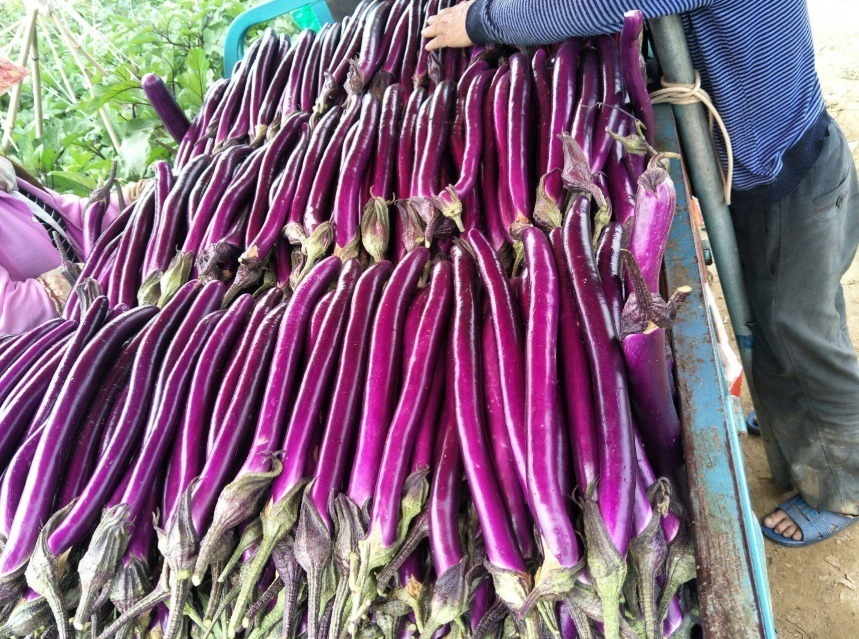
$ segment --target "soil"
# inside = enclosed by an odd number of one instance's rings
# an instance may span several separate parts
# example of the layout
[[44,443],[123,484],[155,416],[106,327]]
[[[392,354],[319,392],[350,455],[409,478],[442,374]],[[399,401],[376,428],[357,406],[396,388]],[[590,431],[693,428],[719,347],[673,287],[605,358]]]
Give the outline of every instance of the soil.
[[[767,562],[777,629],[779,639],[851,639],[859,636],[859,527],[825,542],[803,549],[788,549],[766,542]],[[855,159],[859,162],[859,30],[859,11],[854,0],[809,0],[809,7],[817,55],[817,65],[827,106],[849,139]],[[743,441],[744,455],[754,509],[758,516],[764,516],[790,495],[779,492],[773,487],[762,444],[756,437],[746,437]],[[859,345],[859,259],[856,259],[843,281],[848,307],[848,322],[855,345]],[[744,397],[745,409],[750,409],[748,397]],[[714,292],[724,304],[717,287]]]

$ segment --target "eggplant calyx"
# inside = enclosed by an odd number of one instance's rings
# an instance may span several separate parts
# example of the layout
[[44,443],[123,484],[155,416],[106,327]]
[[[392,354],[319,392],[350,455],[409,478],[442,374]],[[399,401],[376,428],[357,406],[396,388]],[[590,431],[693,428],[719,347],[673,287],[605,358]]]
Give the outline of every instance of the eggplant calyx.
[[625,136],[622,136],[608,129],[606,131],[611,138],[622,145],[627,154],[639,156],[644,156],[655,155],[656,152],[643,136],[643,124],[639,123],[640,125],[637,133],[633,133]]
[[[143,599],[151,590],[151,581],[149,577],[149,570],[146,561],[131,555],[116,574],[108,589],[109,598],[121,615]],[[148,615],[144,613],[138,621],[141,630],[146,630],[149,622]]]
[[648,333],[658,329],[669,329],[673,324],[680,308],[692,292],[691,286],[681,286],[673,293],[666,303],[659,295],[650,291],[637,263],[632,253],[625,249],[621,249],[620,254],[627,273],[627,277],[632,284],[633,291],[627,299],[621,316],[620,337],[621,341],[631,335],[638,333]]
[[346,262],[352,259],[356,259],[360,256],[361,238],[359,233],[344,245],[335,244],[333,252],[333,256],[340,258],[341,262]]
[[360,237],[363,247],[370,255],[374,263],[383,260],[389,244],[390,236],[390,224],[388,203],[381,197],[373,195],[364,207],[360,225]]
[[163,271],[155,270],[149,273],[143,281],[138,291],[137,297],[139,305],[143,306],[148,305],[155,305],[158,301],[161,295],[160,285]]
[[70,632],[61,583],[66,571],[69,552],[55,556],[48,546],[48,539],[72,508],[72,502],[60,510],[49,519],[40,533],[32,554],[24,572],[28,586],[43,597],[47,602],[53,614],[60,639],[65,639],[70,636]]
[[541,176],[538,186],[537,196],[533,214],[534,221],[545,230],[549,230],[562,226],[562,213],[557,203],[549,194],[546,188],[546,181],[548,174]]
[[91,277],[86,277],[76,283],[72,282],[74,289],[77,294],[80,301],[81,311],[84,315],[91,305],[101,294],[100,288],[97,281]]
[[456,191],[453,186],[447,186],[439,196],[433,199],[434,206],[441,212],[442,216],[453,220],[457,228],[460,233],[464,232],[465,228],[462,221],[463,205]]
[[162,309],[175,294],[189,279],[194,263],[194,252],[178,252],[171,261],[167,269],[163,274],[160,281],[160,296],[157,305]]
[[589,497],[584,504],[584,520],[585,538],[589,541],[586,548],[587,564],[594,586],[602,605],[603,622],[605,627],[604,632],[606,639],[620,639],[620,598],[627,571],[626,559],[616,549],[607,529],[596,501]]
[[167,525],[166,531],[156,526],[155,528],[158,539],[158,547],[175,578],[180,581],[190,578],[193,570],[199,543],[199,537],[193,522],[191,511],[192,496],[199,480],[195,479],[189,485],[181,496],[177,509],[172,519]]
[[[272,553],[272,558],[277,572],[284,584],[283,596],[282,627],[281,636],[287,639],[291,639],[298,621],[296,613],[299,607],[299,597],[301,570],[295,558],[292,538],[288,536],[277,543]],[[243,619],[243,626],[248,627],[248,619]]]
[[329,571],[333,548],[333,544],[328,527],[306,491],[302,500],[300,515],[296,526],[293,550],[296,561],[307,574],[307,603],[308,637],[319,637],[319,621],[324,607],[333,596],[335,589],[333,575],[331,579],[324,579]]
[[212,560],[214,551],[229,530],[255,515],[262,509],[270,484],[281,472],[282,464],[276,456],[271,455],[271,469],[267,472],[249,473],[243,474],[237,479],[224,487],[215,506],[212,522],[201,543],[194,569],[192,580],[195,586],[200,585]]
[[439,575],[434,586],[430,609],[430,614],[421,632],[420,639],[430,639],[439,628],[449,623],[462,624],[461,616],[466,612],[468,605],[469,585],[466,578],[467,563],[465,557],[456,564],[452,566]]
[[400,217],[403,240],[405,251],[409,252],[415,248],[424,245],[427,235],[424,222],[414,205],[411,199],[398,200],[396,204]]
[[308,235],[302,237],[303,233],[298,236],[296,226],[287,225],[284,229],[284,236],[293,244],[300,243],[300,253],[303,257],[299,268],[294,268],[289,282],[294,290],[310,271],[317,261],[327,253],[333,241],[334,228],[332,224],[326,221],[320,224]]
[[487,560],[484,565],[492,578],[496,594],[505,604],[510,611],[518,618],[520,610],[521,610],[531,586],[531,579],[529,574],[496,566]]
[[658,579],[661,577],[667,553],[667,548],[658,513],[653,513],[647,525],[642,532],[631,540],[629,551],[630,572],[634,577],[639,610],[644,623],[646,639],[660,639],[662,635],[661,623],[657,619],[657,601],[659,593]]
[[520,616],[527,616],[535,605],[542,601],[553,601],[562,598],[572,590],[585,565],[584,557],[573,566],[562,566],[551,552],[547,554],[535,578],[535,584],[523,603],[519,612]]
[[423,235],[423,242],[424,246],[429,247],[436,235],[437,228],[443,218],[440,212],[434,204],[432,199],[428,197],[411,197],[408,201],[410,207],[413,213],[422,223]]
[[132,524],[129,514],[129,507],[125,504],[119,504],[105,510],[86,551],[77,565],[81,583],[81,596],[74,620],[74,625],[77,630],[82,630],[88,622],[94,608],[93,603],[98,595],[118,574],[120,563],[127,547]]
[[692,540],[689,533],[688,524],[684,523],[673,540],[668,545],[668,550],[665,562],[665,579],[657,613],[657,620],[662,623],[667,615],[671,600],[682,585],[696,578],[696,564]]
[[378,587],[373,571],[388,564],[395,556],[398,549],[406,539],[411,523],[423,510],[429,491],[429,484],[427,479],[428,468],[412,473],[404,483],[400,517],[394,542],[391,545],[384,543],[381,530],[375,526],[371,527],[366,537],[357,543],[357,555],[353,552],[349,575],[349,583],[353,596],[353,607],[349,622],[350,633],[354,635],[361,621],[378,594]]
[[367,79],[361,69],[361,61],[357,59],[353,59],[348,62],[350,67],[344,87],[348,95],[358,95],[362,93],[367,83]]

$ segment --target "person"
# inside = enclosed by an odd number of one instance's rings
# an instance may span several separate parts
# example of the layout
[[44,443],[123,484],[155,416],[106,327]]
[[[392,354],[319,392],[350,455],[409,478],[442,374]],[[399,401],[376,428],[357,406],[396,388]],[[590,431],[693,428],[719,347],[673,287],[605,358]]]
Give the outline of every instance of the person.
[[[817,72],[806,0],[471,0],[449,8],[430,18],[423,33],[429,50],[485,43],[543,46],[563,39],[619,32],[626,10],[640,9],[647,19],[681,13],[693,62],[724,121],[733,144],[735,168],[731,208],[745,281],[753,313],[753,380],[757,413],[774,481],[782,488],[793,487],[797,493],[762,520],[763,532],[772,540],[787,546],[804,546],[829,537],[858,521],[859,509],[859,364],[847,328],[845,301],[840,282],[855,255],[859,238],[859,203],[856,168],[845,136],[825,109]],[[724,145],[717,139],[717,149],[725,163]]]
[[[38,185],[35,180],[22,178],[23,172],[15,167],[8,159],[0,157],[0,335],[21,333],[61,314],[72,285],[63,274],[62,256],[54,242],[58,241],[66,254],[82,261],[88,257],[91,248],[84,239],[84,213],[87,201],[72,195],[61,195]],[[102,223],[102,229],[118,215],[118,197],[113,195]],[[140,193],[141,183],[124,186],[123,193],[126,201],[131,201]]]

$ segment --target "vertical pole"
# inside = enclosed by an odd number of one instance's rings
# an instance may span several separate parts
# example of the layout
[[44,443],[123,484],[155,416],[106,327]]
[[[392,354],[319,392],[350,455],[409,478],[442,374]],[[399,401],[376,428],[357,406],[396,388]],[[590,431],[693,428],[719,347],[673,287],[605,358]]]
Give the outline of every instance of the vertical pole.
[[[13,88],[10,97],[10,104],[5,123],[2,139],[0,142],[0,152],[6,153],[12,141],[12,134],[17,118],[23,82],[23,81],[16,84]],[[35,34],[36,22],[38,14],[38,10],[32,8],[27,15],[22,43],[17,64],[22,67],[26,65],[30,52],[30,48]]]
[[[63,30],[55,13],[51,12],[50,16],[54,23],[61,38],[68,49],[81,74],[84,84],[87,89],[93,89],[93,84],[80,57],[78,55],[76,49],[80,49],[71,39],[69,34]],[[110,121],[106,108],[103,106],[98,110],[107,133],[116,151],[118,151],[120,146],[119,140]]]
[[41,139],[44,134],[43,119],[42,86],[40,72],[40,63],[38,47],[38,32],[34,30],[30,53],[30,65],[33,83],[33,94],[36,135],[37,139]]
[[[688,167],[693,189],[700,202],[720,282],[723,290],[746,376],[750,383],[752,335],[749,325],[752,316],[742,275],[736,238],[728,206],[725,202],[718,161],[710,137],[708,123],[703,104],[673,105],[683,148],[683,158]],[[669,16],[649,21],[662,73],[667,81],[678,83],[693,83],[696,76],[679,16]]]

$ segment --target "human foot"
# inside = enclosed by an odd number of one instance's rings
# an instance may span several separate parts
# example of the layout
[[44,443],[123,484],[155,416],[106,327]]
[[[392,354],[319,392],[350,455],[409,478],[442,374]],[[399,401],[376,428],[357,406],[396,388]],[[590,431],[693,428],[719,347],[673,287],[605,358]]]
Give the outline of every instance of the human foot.
[[780,505],[778,509],[764,519],[761,525],[763,534],[771,540],[781,545],[793,547],[801,547],[820,542],[859,522],[859,517],[855,517],[827,511],[817,510],[808,505],[800,495],[796,495]]
[[799,541],[803,541],[803,534],[799,527],[783,509],[779,508],[763,519],[764,526],[773,530],[778,534],[788,539]]

